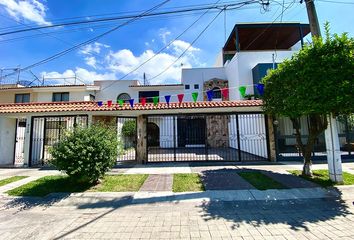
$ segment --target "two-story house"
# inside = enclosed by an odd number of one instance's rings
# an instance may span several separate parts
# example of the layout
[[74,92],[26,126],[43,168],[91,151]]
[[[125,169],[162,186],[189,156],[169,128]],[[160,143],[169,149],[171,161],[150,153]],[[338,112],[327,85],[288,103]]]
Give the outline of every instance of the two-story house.
[[[98,121],[116,124],[119,137],[124,141],[131,141],[124,144],[124,154],[117,160],[135,160],[139,162],[178,161],[234,161],[273,160],[277,158],[295,159],[300,156],[294,139],[292,126],[287,119],[271,119],[262,112],[262,100],[253,100],[258,93],[255,87],[270,68],[274,68],[283,60],[290,57],[302,47],[304,37],[309,33],[309,24],[291,23],[250,23],[248,24],[236,24],[217,59],[214,67],[182,69],[181,83],[161,85],[142,85],[138,80],[111,80],[95,81],[90,85],[61,85],[39,86],[1,85],[0,90],[0,165],[31,166],[41,165],[51,158],[48,149],[58,141],[63,131],[79,125],[86,125]],[[344,147],[353,139],[342,123],[340,136],[343,147],[343,155],[351,156],[351,150]],[[121,130],[128,120],[136,123],[136,133],[134,138],[124,139]],[[325,155],[323,139],[319,139],[314,155]],[[243,98],[238,90],[240,86],[246,87],[246,93],[250,96]],[[308,124],[304,118],[302,131],[306,134]],[[212,89],[213,101],[208,101],[207,94]],[[153,103],[154,97],[159,103]],[[167,104],[166,99],[171,99]]]

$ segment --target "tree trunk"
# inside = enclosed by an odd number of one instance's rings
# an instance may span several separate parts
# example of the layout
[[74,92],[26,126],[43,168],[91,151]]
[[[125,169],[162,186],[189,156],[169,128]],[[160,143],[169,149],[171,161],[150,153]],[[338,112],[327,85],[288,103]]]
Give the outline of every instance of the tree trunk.
[[312,169],[312,162],[311,158],[307,159],[304,159],[304,163],[302,173],[302,175],[307,176],[313,177],[311,176],[313,176]]
[[316,138],[327,128],[327,122],[326,115],[323,115],[313,114],[308,116],[310,121],[309,128],[309,133],[308,138],[306,146],[302,143],[300,127],[300,119],[298,118],[291,118],[296,134],[295,133],[297,143],[304,159],[304,163],[303,168],[302,175],[312,177],[312,163],[311,156]]

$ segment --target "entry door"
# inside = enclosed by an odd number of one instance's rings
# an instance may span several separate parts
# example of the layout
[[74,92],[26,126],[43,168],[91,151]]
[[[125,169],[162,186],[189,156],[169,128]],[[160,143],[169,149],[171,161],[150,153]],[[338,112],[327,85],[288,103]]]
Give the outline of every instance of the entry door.
[[185,118],[178,118],[177,122],[178,134],[178,147],[188,147],[199,145],[204,145],[205,143],[205,135],[206,137],[205,128],[206,125],[205,118],[197,117],[187,117]]
[[14,165],[23,165],[24,163],[24,145],[26,126],[26,119],[17,119],[16,129],[15,144],[15,148]]

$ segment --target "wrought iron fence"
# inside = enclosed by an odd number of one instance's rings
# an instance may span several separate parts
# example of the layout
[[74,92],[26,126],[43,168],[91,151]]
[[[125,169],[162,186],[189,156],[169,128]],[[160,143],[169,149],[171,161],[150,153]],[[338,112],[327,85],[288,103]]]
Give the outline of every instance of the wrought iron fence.
[[119,141],[118,148],[118,155],[117,160],[118,162],[135,161],[136,159],[136,155],[137,133],[137,127],[136,118],[130,117],[118,117],[117,120],[117,129],[118,143]]
[[[275,133],[277,153],[277,160],[302,160],[302,154],[297,144],[295,134],[291,120],[288,118],[279,118],[278,123],[275,127]],[[348,117],[342,117],[337,119],[338,134],[339,138],[341,155],[343,160],[348,159],[354,159],[354,129]],[[312,160],[325,160],[327,156],[325,138],[325,134],[321,133],[316,139],[312,152]],[[310,126],[310,123],[307,117],[302,117],[300,120],[300,127],[301,136],[303,144],[307,145],[306,144],[308,137],[308,130]]]
[[264,114],[260,113],[239,113],[235,114],[220,114],[186,115],[151,115],[147,117],[147,140],[148,162],[165,162],[176,161],[180,162],[187,161],[259,161],[268,159],[268,150],[266,124],[266,120]]
[[81,115],[83,116],[69,116],[47,117],[32,117],[32,125],[30,155],[30,166],[45,165],[51,157],[49,152],[49,148],[59,141],[62,136],[64,131],[69,130],[77,126],[87,126],[87,116]]

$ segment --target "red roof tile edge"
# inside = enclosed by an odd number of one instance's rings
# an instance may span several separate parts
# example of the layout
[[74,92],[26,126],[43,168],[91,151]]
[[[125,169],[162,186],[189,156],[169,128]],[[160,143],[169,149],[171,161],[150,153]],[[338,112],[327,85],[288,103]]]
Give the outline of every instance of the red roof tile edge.
[[125,104],[121,107],[116,103],[109,106],[105,103],[103,106],[99,107],[96,102],[87,101],[83,102],[58,102],[36,103],[28,103],[6,104],[0,104],[0,114],[9,113],[34,113],[57,112],[71,112],[78,111],[76,112],[99,111],[125,111],[132,110],[130,111],[138,110],[136,111],[147,110],[157,110],[180,109],[220,108],[235,107],[257,107],[263,105],[262,100],[237,100],[239,101],[205,102],[184,102],[180,104],[174,102],[169,104],[165,103],[159,103],[156,107],[152,103],[148,103],[143,106],[139,103],[134,104],[132,109],[129,104]]

